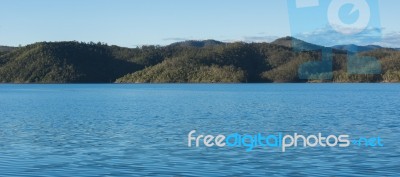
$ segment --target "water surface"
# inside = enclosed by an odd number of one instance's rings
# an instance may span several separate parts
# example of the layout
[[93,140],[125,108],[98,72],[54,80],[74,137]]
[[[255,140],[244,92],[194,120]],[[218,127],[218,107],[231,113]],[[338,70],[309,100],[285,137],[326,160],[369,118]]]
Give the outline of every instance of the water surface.
[[[320,176],[398,176],[400,172],[399,128],[400,122],[400,84],[211,84],[198,84],[112,85],[0,85],[0,176],[131,176],[146,175],[189,176],[280,176],[284,175],[297,176],[315,175]],[[214,134],[274,132],[313,134],[321,132],[328,134],[349,134],[353,136],[379,136],[383,139],[384,147],[316,148],[293,148],[284,153],[275,148],[256,148],[251,152],[246,152],[244,148],[187,148],[187,134],[192,130],[197,130],[197,134]]]

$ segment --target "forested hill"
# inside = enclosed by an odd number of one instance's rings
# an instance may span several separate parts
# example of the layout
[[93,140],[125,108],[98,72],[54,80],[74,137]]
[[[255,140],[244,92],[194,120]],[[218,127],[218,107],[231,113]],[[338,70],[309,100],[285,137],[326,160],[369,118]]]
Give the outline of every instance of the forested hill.
[[[300,66],[308,61],[318,60],[321,55],[320,50],[308,51],[292,50],[293,39],[295,44],[309,50],[323,47],[301,41],[287,36],[271,43],[244,43],[240,42],[226,43],[212,40],[200,41],[187,41],[176,43],[166,46],[146,46],[135,48],[126,48],[98,43],[60,42],[43,42],[17,48],[1,47],[0,54],[0,82],[7,83],[139,83],[193,83],[204,82],[208,83],[221,82],[308,82],[314,80],[301,80],[298,76],[298,70]],[[347,52],[341,49],[331,49],[334,53],[333,62],[333,79],[329,82],[400,82],[400,52],[392,49],[378,48],[379,49],[359,53],[358,55],[377,57],[381,63],[383,73],[376,75],[347,75]]]

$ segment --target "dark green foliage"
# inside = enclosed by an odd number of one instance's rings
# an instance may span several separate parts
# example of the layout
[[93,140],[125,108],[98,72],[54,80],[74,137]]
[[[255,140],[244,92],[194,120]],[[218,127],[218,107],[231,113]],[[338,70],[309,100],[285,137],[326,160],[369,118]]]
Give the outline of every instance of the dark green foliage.
[[223,66],[213,65],[209,66],[203,65],[198,61],[190,59],[182,58],[174,58],[172,59],[168,59],[159,64],[134,73],[133,74],[129,74],[117,80],[118,83],[188,83],[194,83],[231,82],[245,82],[245,72],[231,65],[227,66]]
[[113,82],[118,78],[127,73],[141,69],[139,65],[115,58],[109,48],[105,45],[92,43],[88,44],[73,42],[45,43],[38,43],[24,47],[0,56],[0,82],[30,83],[90,83],[105,83]]
[[380,59],[380,60],[382,67],[382,72],[383,72],[381,80],[384,82],[400,82],[400,51],[398,51],[391,49],[380,49],[382,50],[378,50],[366,53],[362,53],[362,55],[369,56],[374,56]]
[[[332,82],[400,82],[400,51],[382,48],[357,54],[357,55],[377,58],[382,66],[382,74],[371,75],[359,74],[347,74],[348,55],[346,51],[327,48],[312,44],[287,36],[272,43],[224,43],[212,40],[202,41],[189,41],[177,43],[166,46],[145,46],[134,48],[125,48],[98,43],[60,42],[42,42],[18,48],[4,48],[0,52],[0,82],[15,83],[111,83],[115,82],[122,83],[176,83],[188,82],[192,83],[203,82],[209,83],[218,82]],[[321,50],[334,51],[331,55],[325,56],[332,61],[328,68],[319,68],[316,62],[321,61]],[[315,79],[300,79],[299,71],[312,76]],[[292,48],[293,41],[299,46],[310,51],[299,51]],[[333,72],[318,73],[322,71],[328,71],[332,67]],[[323,79],[333,75],[333,79],[329,80]]]

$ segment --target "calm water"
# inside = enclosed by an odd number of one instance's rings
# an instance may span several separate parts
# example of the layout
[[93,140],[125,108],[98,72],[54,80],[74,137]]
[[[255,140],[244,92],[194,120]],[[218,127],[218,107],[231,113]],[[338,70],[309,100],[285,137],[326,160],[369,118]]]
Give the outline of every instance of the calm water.
[[[0,176],[139,176],[146,175],[189,176],[260,176],[280,176],[284,175],[297,176],[313,175],[322,176],[400,176],[400,85],[396,84],[276,84],[232,85],[178,85],[0,85]],[[290,148],[285,154],[274,148],[256,148],[251,152],[246,152],[244,148],[187,148],[187,133],[195,129],[197,133],[212,134],[279,132],[290,133],[316,134],[320,132],[328,134],[349,134],[353,136],[379,136],[383,139],[384,147],[376,147],[362,148],[354,146],[347,148]]]

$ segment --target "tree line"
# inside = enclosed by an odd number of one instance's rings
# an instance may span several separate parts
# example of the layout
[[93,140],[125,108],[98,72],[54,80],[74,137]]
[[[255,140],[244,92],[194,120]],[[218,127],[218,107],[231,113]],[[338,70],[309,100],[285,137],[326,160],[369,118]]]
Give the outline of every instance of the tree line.
[[[313,61],[321,61],[322,54],[320,50],[297,51],[293,49],[293,39],[299,44],[312,49],[316,46],[287,36],[271,43],[246,43],[242,42],[226,43],[212,40],[202,41],[187,41],[176,43],[166,46],[145,46],[133,48],[127,48],[116,46],[112,46],[102,43],[84,43],[75,41],[67,42],[42,42],[16,48],[4,48],[0,52],[0,82],[8,83],[136,83],[240,83],[289,82],[400,82],[400,52],[393,49],[381,48],[356,54],[360,56],[369,56],[377,58],[382,67],[382,72],[378,74],[348,74],[347,69],[347,51],[333,49],[330,73],[318,72],[313,79],[304,79],[299,76],[299,68],[304,67],[316,68],[316,66],[304,65]],[[328,75],[332,75],[331,79],[326,79]]]

